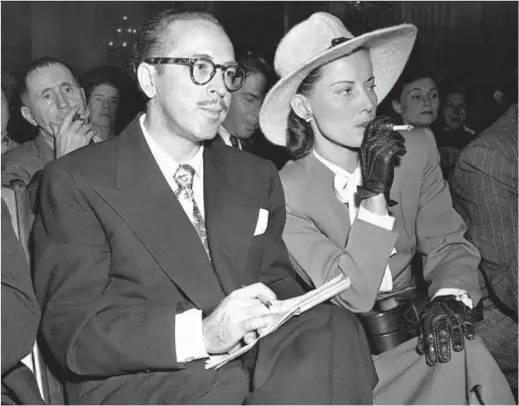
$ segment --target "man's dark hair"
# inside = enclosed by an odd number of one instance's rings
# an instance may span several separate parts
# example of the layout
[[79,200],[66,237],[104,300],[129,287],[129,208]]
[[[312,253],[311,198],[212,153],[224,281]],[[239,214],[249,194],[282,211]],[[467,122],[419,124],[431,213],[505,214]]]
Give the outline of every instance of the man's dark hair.
[[[172,48],[171,42],[167,38],[165,34],[167,29],[172,22],[177,21],[188,21],[199,20],[208,21],[213,23],[225,31],[223,27],[214,15],[206,12],[198,11],[178,11],[174,9],[169,9],[152,15],[139,26],[137,33],[137,37],[134,43],[131,60],[132,69],[136,72],[138,67],[146,58],[154,56],[165,56]],[[157,72],[162,73],[161,65],[157,65]]]
[[245,77],[251,76],[255,74],[261,74],[265,77],[267,84],[266,89],[266,93],[278,78],[272,66],[263,58],[255,55],[249,51],[244,54],[239,56],[237,59],[237,61],[245,73]]
[[33,61],[28,69],[25,73],[22,80],[19,85],[19,91],[20,99],[23,105],[27,104],[28,89],[27,84],[27,79],[30,74],[36,70],[58,64],[62,65],[68,69],[78,84],[79,86],[79,81],[75,72],[67,63],[58,58],[46,56]]

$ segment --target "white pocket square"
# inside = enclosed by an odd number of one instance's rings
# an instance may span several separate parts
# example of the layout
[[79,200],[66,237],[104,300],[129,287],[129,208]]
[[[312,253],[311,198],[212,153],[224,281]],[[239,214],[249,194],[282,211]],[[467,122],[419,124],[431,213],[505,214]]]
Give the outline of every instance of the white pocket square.
[[260,208],[259,211],[258,219],[255,231],[254,232],[254,236],[262,235],[266,230],[267,229],[269,212],[267,210]]

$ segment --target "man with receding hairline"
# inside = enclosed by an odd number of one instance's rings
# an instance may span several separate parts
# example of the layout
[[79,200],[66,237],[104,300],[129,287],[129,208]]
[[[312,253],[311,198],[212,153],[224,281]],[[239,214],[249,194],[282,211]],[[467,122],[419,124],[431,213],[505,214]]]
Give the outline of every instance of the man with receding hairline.
[[34,61],[26,72],[21,86],[20,97],[22,101],[21,114],[30,124],[38,128],[39,132],[35,140],[20,145],[2,156],[2,184],[7,186],[14,180],[22,180],[27,186],[38,171],[43,170],[46,164],[76,149],[89,144],[96,133],[89,124],[87,107],[84,93],[70,67],[64,62],[59,59],[51,57],[43,57]]
[[35,225],[35,291],[44,311],[41,327],[43,336],[60,366],[69,373],[66,386],[69,403],[232,404],[371,404],[377,378],[364,332],[354,314],[334,306],[324,304],[292,319],[274,333],[262,339],[252,350],[218,369],[204,369],[208,356],[230,353],[251,342],[287,308],[285,300],[304,293],[296,279],[281,235],[285,221],[285,204],[279,176],[272,163],[212,141],[226,116],[232,93],[243,85],[244,73],[235,61],[233,46],[224,30],[211,14],[166,11],[150,17],[139,30],[133,63],[140,85],[148,100],[146,113],[138,116],[119,136],[68,155],[46,167],[41,194],[41,213]]

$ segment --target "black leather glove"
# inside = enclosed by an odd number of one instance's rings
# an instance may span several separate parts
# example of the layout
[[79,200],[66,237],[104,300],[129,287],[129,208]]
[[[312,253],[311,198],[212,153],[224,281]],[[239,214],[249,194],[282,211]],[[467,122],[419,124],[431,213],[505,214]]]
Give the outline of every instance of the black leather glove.
[[428,303],[420,315],[418,343],[416,349],[419,354],[425,354],[427,364],[434,367],[438,362],[445,363],[451,359],[451,345],[455,352],[463,351],[465,347],[464,342],[465,338],[471,340],[475,338],[475,330],[470,309],[460,301],[456,300],[455,296],[440,296]]
[[399,132],[390,130],[392,124],[388,116],[382,116],[377,118],[367,125],[364,136],[363,142],[360,148],[360,163],[363,181],[357,192],[357,202],[359,205],[362,200],[370,198],[379,194],[384,194],[390,207],[397,203],[393,201],[389,198],[389,193],[393,182],[394,174],[394,169],[399,157],[405,155],[406,151],[404,138]]

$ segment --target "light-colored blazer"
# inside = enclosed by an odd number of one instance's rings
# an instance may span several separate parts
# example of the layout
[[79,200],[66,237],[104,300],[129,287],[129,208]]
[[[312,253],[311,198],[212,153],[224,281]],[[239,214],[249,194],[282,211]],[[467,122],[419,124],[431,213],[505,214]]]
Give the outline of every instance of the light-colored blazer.
[[[431,282],[428,293],[432,297],[440,288],[452,288],[466,290],[476,305],[481,296],[478,281],[477,268],[481,258],[477,249],[463,237],[466,230],[465,223],[453,208],[450,193],[439,166],[439,157],[432,132],[425,128],[401,133],[405,136],[407,152],[396,169],[390,196],[399,204],[389,209],[389,214],[396,219],[392,232],[357,219],[351,227],[347,207],[338,200],[333,191],[334,174],[311,153],[300,160],[288,162],[280,174],[285,193],[287,209],[287,221],[283,236],[295,268],[306,281],[316,286],[337,275],[341,269],[353,279],[351,288],[335,299],[336,303],[356,312],[369,311],[373,307],[387,263],[390,267],[393,278],[393,289],[398,290],[415,284],[411,272],[410,264],[416,250],[423,254],[425,280]],[[394,244],[397,254],[389,257]]]

